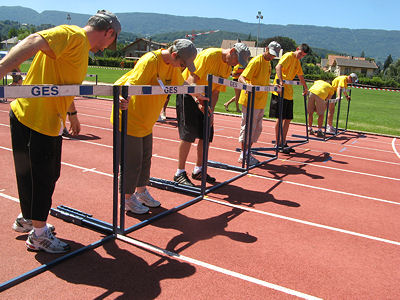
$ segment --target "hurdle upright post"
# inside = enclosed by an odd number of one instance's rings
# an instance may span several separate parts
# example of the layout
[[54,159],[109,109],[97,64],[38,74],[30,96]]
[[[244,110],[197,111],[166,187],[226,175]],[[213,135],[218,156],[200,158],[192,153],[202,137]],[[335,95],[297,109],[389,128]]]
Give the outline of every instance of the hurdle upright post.
[[[246,125],[245,129],[246,128],[244,135],[243,148],[243,155],[251,150],[250,146],[248,142],[249,138],[249,123],[250,115],[251,107],[250,109],[251,98],[251,94],[249,91],[248,96],[248,98],[246,112],[246,119],[245,121]],[[247,161],[247,156],[245,160],[244,158],[242,161],[242,168],[244,168]]]
[[338,103],[339,101],[337,112],[336,121],[335,134],[333,135],[337,136],[338,134],[339,119],[341,107],[342,93],[342,89],[340,89],[340,95],[339,99]]
[[250,113],[249,124],[247,124],[249,128],[248,133],[248,140],[247,140],[244,142],[248,144],[248,152],[247,156],[245,151],[244,155],[246,155],[246,170],[249,170],[250,164],[251,144],[251,139],[253,128],[254,111],[255,93],[255,88],[253,85],[251,93],[249,93],[250,103],[248,100],[248,107],[250,111]]
[[120,125],[119,116],[119,104],[120,86],[113,86],[113,232],[115,235],[118,231],[118,195],[119,197],[118,191],[120,155],[120,142],[119,123]]
[[349,99],[347,107],[346,120],[345,127],[345,131],[347,131],[348,125],[349,112],[350,108],[351,96],[352,91],[350,88],[349,93],[350,101]]
[[[125,190],[126,180],[125,176],[126,170],[126,146],[127,124],[127,110],[122,110],[121,117],[121,152],[120,163],[121,167],[120,186],[120,230],[122,234],[125,229]],[[128,86],[122,86],[122,92],[121,94],[124,99],[128,99]]]
[[[309,141],[308,123],[308,114],[307,97],[309,95],[305,94],[304,97],[305,116],[306,135],[306,140]],[[303,87],[303,91],[304,93],[304,89]]]
[[[284,145],[283,142],[283,106],[284,86],[282,86],[281,91],[278,98],[279,115],[278,122],[278,132],[277,137],[276,146],[279,152],[279,148],[280,146],[282,150]],[[279,85],[279,78],[277,81]]]

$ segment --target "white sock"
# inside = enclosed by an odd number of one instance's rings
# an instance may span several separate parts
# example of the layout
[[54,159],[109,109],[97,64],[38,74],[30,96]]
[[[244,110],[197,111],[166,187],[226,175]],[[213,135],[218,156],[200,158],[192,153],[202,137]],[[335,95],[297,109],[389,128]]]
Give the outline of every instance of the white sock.
[[185,172],[185,169],[177,169],[175,176],[178,176]]
[[202,170],[202,166],[195,166],[193,172],[193,174],[197,174],[201,172]]
[[39,228],[33,227],[34,231],[36,236],[40,236],[44,234],[47,229],[47,224],[43,227]]
[[243,151],[241,151],[240,154],[240,158],[243,159],[244,155]]

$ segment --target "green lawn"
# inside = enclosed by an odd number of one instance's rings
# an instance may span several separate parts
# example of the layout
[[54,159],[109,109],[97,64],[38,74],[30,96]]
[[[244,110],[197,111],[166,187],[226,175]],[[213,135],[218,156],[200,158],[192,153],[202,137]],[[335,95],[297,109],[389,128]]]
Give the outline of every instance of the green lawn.
[[[364,131],[391,135],[400,136],[400,93],[396,92],[355,89],[352,89],[352,98],[349,117],[348,129],[359,131]],[[112,83],[131,69],[118,69],[89,66],[87,74],[98,74],[98,82]],[[301,94],[302,87],[298,86],[294,86],[294,122],[305,123],[303,97]],[[234,90],[228,87],[226,93],[221,93],[216,107],[216,111],[221,112],[225,112],[223,104],[234,96]],[[342,104],[339,127],[343,128],[345,125],[347,102],[345,99]],[[21,67],[21,71],[27,71],[29,64],[24,63]],[[175,105],[175,96],[172,96],[169,105]],[[269,106],[269,99],[265,115],[268,116]],[[88,77],[84,80],[95,81],[95,78]],[[233,102],[231,105],[231,111],[235,110]],[[334,125],[336,122],[336,115],[334,118]],[[316,121],[316,116],[314,116],[314,124]]]

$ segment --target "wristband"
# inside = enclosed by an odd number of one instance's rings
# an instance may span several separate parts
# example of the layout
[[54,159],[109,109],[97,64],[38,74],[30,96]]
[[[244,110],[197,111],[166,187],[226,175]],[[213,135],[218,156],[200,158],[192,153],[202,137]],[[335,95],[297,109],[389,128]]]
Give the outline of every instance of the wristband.
[[69,116],[72,116],[77,114],[77,111],[73,111],[75,112],[67,112],[68,117]]

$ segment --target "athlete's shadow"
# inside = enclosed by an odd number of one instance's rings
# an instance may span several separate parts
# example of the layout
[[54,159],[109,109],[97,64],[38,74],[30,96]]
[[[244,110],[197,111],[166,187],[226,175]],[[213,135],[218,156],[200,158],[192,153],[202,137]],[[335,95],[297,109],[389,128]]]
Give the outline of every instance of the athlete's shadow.
[[[197,219],[184,215],[179,212],[173,213],[170,217],[166,217],[156,221],[151,225],[161,228],[172,229],[182,232],[171,239],[166,246],[166,249],[170,251],[179,252],[198,242],[211,239],[217,236],[223,236],[235,241],[245,243],[254,243],[258,239],[247,232],[246,233],[227,230],[228,224],[231,220],[237,217],[245,211],[235,208],[232,209],[232,210],[219,215],[203,219]],[[157,214],[166,211],[166,209],[161,207],[152,212]],[[177,247],[183,243],[186,243],[179,248]]]
[[69,135],[64,136],[64,139],[67,140],[73,141],[80,140],[100,140],[101,138],[101,137],[91,134],[84,134],[86,135],[81,134],[74,136],[72,136],[68,134]]
[[[97,250],[89,250],[83,254],[70,259],[49,270],[57,276],[57,277],[71,283],[99,287],[107,291],[93,299],[103,299],[111,296],[114,299],[153,299],[159,296],[161,291],[160,282],[165,279],[174,279],[187,277],[193,275],[196,271],[195,267],[187,263],[168,258],[163,258],[163,264],[156,263],[150,265],[143,259],[127,250],[119,248],[113,239],[105,243],[103,247],[107,254],[105,255],[100,255]],[[57,257],[53,254],[49,254],[41,252],[35,256],[38,261],[43,264],[48,263]],[[82,247],[84,245],[66,240],[74,250]],[[132,252],[139,253],[138,255],[145,253],[133,246],[127,246],[132,248]]]

